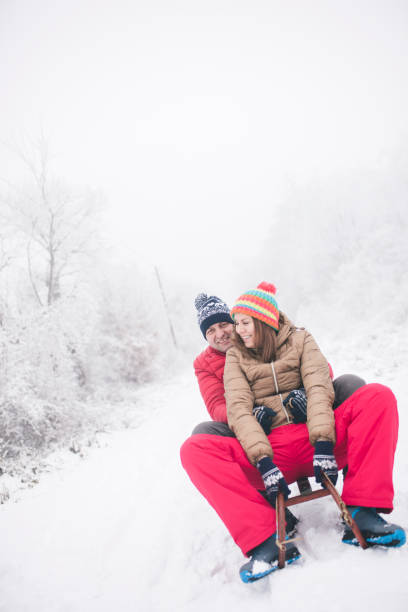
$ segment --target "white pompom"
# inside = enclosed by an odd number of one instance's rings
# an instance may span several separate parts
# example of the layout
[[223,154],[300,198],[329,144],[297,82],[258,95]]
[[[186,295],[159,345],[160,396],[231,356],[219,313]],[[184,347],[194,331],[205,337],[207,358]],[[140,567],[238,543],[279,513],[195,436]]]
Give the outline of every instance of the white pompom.
[[197,310],[201,310],[205,304],[207,302],[208,298],[207,294],[203,293],[199,293],[195,299],[195,306]]

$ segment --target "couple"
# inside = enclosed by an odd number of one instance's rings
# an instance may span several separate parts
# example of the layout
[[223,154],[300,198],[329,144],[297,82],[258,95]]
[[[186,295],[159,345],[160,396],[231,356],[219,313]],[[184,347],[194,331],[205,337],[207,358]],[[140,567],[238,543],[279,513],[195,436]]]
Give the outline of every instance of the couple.
[[[386,522],[377,512],[390,513],[393,508],[392,472],[398,432],[398,415],[395,397],[389,388],[379,384],[366,384],[358,376],[346,375],[332,381],[331,368],[310,333],[296,326],[279,310],[273,285],[264,282],[239,297],[231,309],[218,297],[201,294],[195,299],[200,330],[210,346],[195,359],[194,365],[203,399],[213,421],[199,424],[181,448],[181,461],[191,480],[219,515],[236,543],[249,559],[239,570],[244,583],[258,580],[277,569],[278,557],[275,505],[278,490],[289,496],[289,485],[304,476],[313,476],[321,483],[323,469],[335,485],[339,469],[346,468],[342,497],[368,544],[394,547],[403,545],[406,539],[404,530],[400,526]],[[294,542],[286,544],[286,563],[294,563],[301,555]],[[350,528],[346,526],[342,542],[358,545]],[[297,518],[287,512],[287,533],[296,527]]]

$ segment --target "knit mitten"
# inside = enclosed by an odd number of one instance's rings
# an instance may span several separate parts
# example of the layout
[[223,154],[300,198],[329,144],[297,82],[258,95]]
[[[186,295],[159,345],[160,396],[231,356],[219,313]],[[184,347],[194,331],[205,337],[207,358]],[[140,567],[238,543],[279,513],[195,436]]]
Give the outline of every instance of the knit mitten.
[[322,472],[324,471],[334,485],[336,484],[338,477],[338,466],[334,454],[334,446],[332,442],[326,441],[317,441],[315,444],[315,448],[313,462],[314,472],[315,478],[317,483],[321,483],[323,487],[322,478]]
[[271,431],[272,421],[276,413],[273,409],[265,406],[257,406],[255,405],[253,409],[253,414],[260,425],[263,429],[266,435],[269,435],[270,431]]
[[304,388],[299,388],[301,389],[294,390],[290,392],[283,402],[283,404],[285,407],[289,406],[292,414],[294,423],[298,424],[301,423],[306,423],[307,419],[307,400],[306,393]]
[[260,472],[264,482],[266,495],[270,503],[275,507],[277,496],[279,491],[283,492],[285,499],[289,496],[290,490],[280,469],[275,465],[270,457],[264,457],[258,462],[256,466],[259,471]]

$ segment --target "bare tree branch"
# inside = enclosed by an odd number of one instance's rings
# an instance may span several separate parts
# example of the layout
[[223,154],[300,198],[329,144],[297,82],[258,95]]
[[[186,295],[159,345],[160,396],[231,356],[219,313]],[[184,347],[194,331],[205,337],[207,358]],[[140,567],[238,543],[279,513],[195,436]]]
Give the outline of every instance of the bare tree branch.
[[41,307],[43,304],[36,286],[34,281],[31,264],[30,243],[29,241],[27,244],[27,259],[28,271],[31,284],[35,295]]

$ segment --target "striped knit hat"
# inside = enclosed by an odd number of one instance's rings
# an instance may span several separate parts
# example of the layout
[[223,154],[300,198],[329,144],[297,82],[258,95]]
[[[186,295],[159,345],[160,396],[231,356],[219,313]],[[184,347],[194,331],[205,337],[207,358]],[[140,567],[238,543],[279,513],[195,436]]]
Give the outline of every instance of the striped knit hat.
[[239,297],[231,310],[231,317],[235,320],[235,314],[239,313],[246,314],[258,319],[271,327],[277,331],[279,330],[279,314],[278,305],[275,298],[276,289],[274,285],[266,282],[261,282],[256,289],[248,291]]

